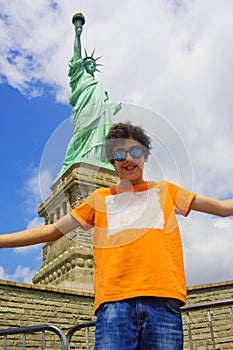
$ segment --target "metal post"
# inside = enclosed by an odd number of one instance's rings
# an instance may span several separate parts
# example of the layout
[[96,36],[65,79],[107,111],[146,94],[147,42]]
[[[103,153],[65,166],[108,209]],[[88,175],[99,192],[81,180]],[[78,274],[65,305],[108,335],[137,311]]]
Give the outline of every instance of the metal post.
[[86,327],[86,350],[89,350],[89,327]]
[[43,329],[42,334],[42,350],[45,350],[45,332]]
[[232,307],[231,305],[229,309],[230,313],[231,324],[231,328],[233,328],[233,316]]
[[25,350],[26,340],[26,335],[24,332],[22,335],[22,350]]
[[187,325],[188,330],[189,344],[190,350],[193,350],[192,335],[191,331],[191,327],[189,313],[190,312],[186,311],[186,315]]
[[210,329],[211,338],[213,349],[214,350],[216,350],[215,345],[214,337],[213,328],[211,314],[210,309],[208,309],[207,312],[208,316],[208,320]]
[[6,350],[7,348],[7,335],[4,335],[4,339],[3,350]]

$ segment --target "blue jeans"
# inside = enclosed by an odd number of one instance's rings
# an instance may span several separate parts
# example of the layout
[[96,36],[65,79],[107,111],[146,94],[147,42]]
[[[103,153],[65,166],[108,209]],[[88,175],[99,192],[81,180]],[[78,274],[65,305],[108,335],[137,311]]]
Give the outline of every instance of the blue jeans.
[[179,303],[176,299],[148,297],[140,297],[120,301],[101,304],[98,310],[97,314],[95,340],[95,350],[183,350],[183,340],[182,321]]

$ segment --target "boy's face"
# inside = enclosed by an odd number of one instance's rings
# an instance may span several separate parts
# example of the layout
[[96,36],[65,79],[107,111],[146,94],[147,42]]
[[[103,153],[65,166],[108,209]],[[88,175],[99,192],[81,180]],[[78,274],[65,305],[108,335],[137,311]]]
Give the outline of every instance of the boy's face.
[[[143,181],[143,172],[144,164],[147,159],[146,159],[144,154],[142,151],[142,155],[138,158],[135,158],[130,154],[129,149],[134,150],[138,148],[143,149],[144,146],[143,146],[137,141],[133,139],[129,138],[130,139],[122,139],[113,149],[113,153],[118,150],[122,151],[123,150],[127,151],[126,157],[124,160],[120,161],[114,160],[113,164],[117,171],[121,180],[127,180],[131,183],[133,184],[137,184]],[[140,151],[139,154],[140,156]],[[137,156],[138,157],[138,153]]]

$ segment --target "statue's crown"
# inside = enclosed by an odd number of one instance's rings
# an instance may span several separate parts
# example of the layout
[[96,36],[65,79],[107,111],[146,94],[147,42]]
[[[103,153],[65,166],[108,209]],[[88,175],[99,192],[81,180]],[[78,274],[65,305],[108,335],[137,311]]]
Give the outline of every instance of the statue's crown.
[[100,56],[96,58],[94,57],[95,49],[93,51],[91,54],[92,55],[88,55],[86,48],[85,51],[85,56],[83,60],[84,60],[84,62],[89,59],[92,59],[90,60],[94,61],[95,67],[95,71],[96,71],[100,72],[101,71],[97,69],[96,66],[102,66],[102,64],[99,64],[95,62],[103,56]]

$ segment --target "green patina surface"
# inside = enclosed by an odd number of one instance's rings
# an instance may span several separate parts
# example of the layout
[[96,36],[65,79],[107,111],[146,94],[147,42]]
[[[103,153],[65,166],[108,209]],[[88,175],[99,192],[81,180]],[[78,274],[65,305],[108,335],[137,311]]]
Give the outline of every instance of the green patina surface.
[[81,51],[81,41],[80,39],[85,21],[84,17],[81,13],[77,13],[73,17],[72,21],[75,28],[74,51],[73,56],[69,62],[69,71],[71,94],[69,101],[73,108],[72,112],[74,127],[72,137],[68,145],[62,168],[57,176],[60,177],[75,163],[84,162],[111,169],[112,168],[105,156],[104,145],[105,138],[109,130],[113,123],[113,117],[121,109],[121,104],[117,102],[113,102],[109,100],[108,95],[101,83],[95,79],[94,74],[98,65],[97,60],[99,59],[94,57],[94,50],[90,56],[86,55],[82,58]]

